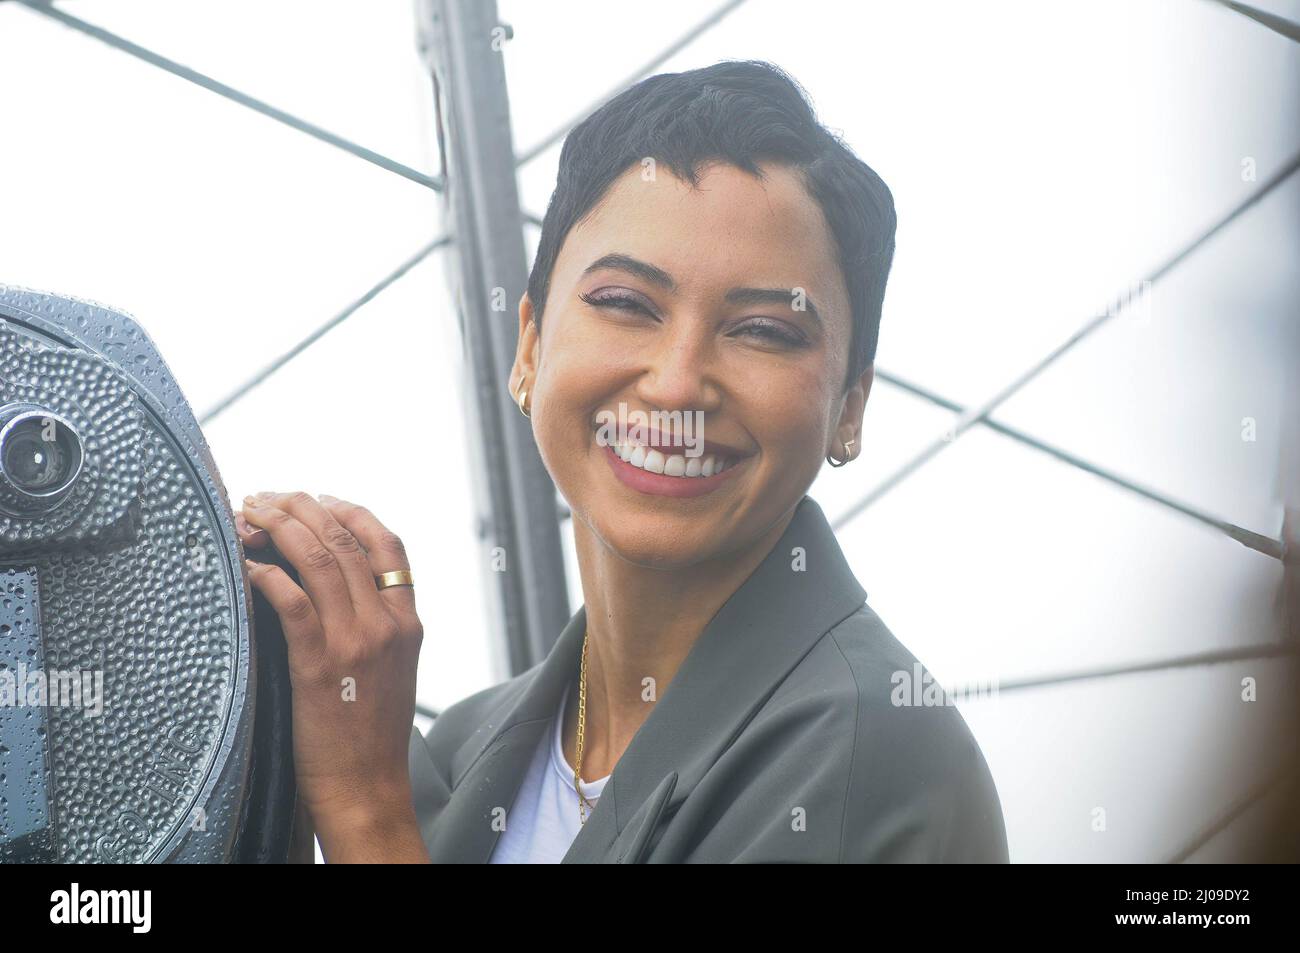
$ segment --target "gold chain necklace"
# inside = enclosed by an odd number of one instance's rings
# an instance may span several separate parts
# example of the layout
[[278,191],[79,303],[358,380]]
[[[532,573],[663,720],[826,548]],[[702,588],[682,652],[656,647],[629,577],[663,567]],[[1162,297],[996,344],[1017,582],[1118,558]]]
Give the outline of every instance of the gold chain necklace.
[[576,763],[574,771],[574,784],[578,797],[580,824],[585,825],[588,810],[592,807],[591,803],[582,793],[580,775],[583,755],[585,731],[586,692],[588,629],[584,633],[584,639],[580,666],[579,699],[576,748]]

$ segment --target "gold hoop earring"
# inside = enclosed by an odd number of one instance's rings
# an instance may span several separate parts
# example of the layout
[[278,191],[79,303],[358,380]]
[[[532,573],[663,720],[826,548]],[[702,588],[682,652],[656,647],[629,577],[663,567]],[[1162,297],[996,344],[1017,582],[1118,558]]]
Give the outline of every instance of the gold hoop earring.
[[516,396],[516,401],[520,411],[526,418],[530,418],[531,414],[525,407],[525,403],[527,395],[527,390],[524,386],[526,383],[526,376],[521,378]]
[[856,441],[855,438],[850,438],[844,445],[845,456],[843,460],[837,461],[829,455],[826,458],[828,464],[834,468],[838,468],[844,466],[854,458],[851,452],[851,448]]

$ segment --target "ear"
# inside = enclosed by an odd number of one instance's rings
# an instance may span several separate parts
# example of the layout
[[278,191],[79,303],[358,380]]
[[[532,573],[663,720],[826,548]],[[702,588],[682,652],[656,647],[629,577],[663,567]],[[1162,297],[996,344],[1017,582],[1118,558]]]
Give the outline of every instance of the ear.
[[533,305],[526,291],[519,302],[519,334],[515,358],[508,383],[512,398],[518,393],[521,380],[525,378],[531,383],[527,385],[530,391],[536,378],[540,346],[540,336],[534,317]]
[[865,408],[874,379],[874,364],[870,364],[844,395],[842,408],[835,430],[835,437],[827,453],[839,457],[843,456],[843,449],[849,440],[854,440],[853,450],[849,455],[850,460],[861,452],[862,447],[860,436]]

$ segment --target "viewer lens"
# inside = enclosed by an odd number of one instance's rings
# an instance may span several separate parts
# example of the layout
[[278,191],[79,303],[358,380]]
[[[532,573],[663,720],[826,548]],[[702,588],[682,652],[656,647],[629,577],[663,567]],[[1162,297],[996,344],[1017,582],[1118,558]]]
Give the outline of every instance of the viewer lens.
[[11,487],[23,494],[43,498],[60,494],[75,480],[81,468],[82,454],[81,442],[75,432],[61,419],[31,411],[13,418],[0,434],[0,471]]

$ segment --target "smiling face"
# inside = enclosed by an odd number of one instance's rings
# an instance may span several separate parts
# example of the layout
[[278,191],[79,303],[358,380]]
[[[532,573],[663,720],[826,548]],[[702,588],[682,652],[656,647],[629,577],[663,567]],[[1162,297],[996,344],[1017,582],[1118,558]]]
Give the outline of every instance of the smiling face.
[[[728,164],[702,167],[698,189],[661,168],[654,181],[643,181],[639,165],[621,176],[591,213],[568,233],[554,267],[539,337],[528,297],[520,304],[521,334],[512,383],[526,377],[533,430],[545,465],[574,514],[578,531],[585,525],[611,550],[636,564],[665,568],[685,567],[755,544],[789,514],[814,480],[828,451],[842,456],[843,441],[857,435],[872,371],[844,393],[852,329],[849,303],[829,229],[818,206],[792,170],[764,164],[764,181]],[[699,422],[699,430],[637,433],[638,414],[666,429],[671,418],[653,418],[654,412],[680,412],[683,422]],[[600,425],[621,411],[628,424],[627,440]]]

